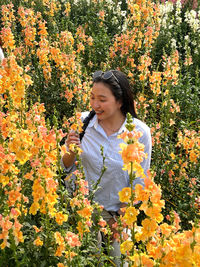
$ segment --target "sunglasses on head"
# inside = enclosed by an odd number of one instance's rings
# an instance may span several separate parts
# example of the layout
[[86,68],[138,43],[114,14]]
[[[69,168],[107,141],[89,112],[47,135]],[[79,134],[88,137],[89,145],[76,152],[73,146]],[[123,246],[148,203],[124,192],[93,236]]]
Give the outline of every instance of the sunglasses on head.
[[96,78],[100,78],[99,77],[103,79],[104,80],[108,80],[112,77],[114,77],[115,81],[119,84],[120,84],[118,79],[117,78],[113,73],[112,71],[108,71],[104,72],[100,70],[95,72],[94,71],[93,78],[93,82]]

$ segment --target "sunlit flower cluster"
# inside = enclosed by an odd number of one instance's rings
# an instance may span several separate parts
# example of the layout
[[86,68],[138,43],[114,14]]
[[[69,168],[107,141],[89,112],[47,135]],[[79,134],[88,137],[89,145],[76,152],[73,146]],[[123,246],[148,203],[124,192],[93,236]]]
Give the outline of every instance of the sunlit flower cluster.
[[179,131],[178,137],[178,141],[177,146],[179,147],[183,147],[183,148],[188,156],[190,161],[194,163],[196,163],[199,161],[200,153],[200,137],[199,132],[193,131],[195,130],[191,131],[185,129],[184,133],[180,132]]
[[[128,171],[129,174],[134,171],[136,176],[139,177],[144,177],[144,173],[142,168],[141,167],[141,163],[147,156],[144,151],[144,145],[139,142],[139,139],[142,135],[142,133],[135,130],[133,125],[128,133],[127,131],[118,136],[125,142],[120,144],[121,151],[120,152],[121,155],[124,163],[124,165],[123,169]],[[128,117],[127,122],[127,124],[130,124],[129,119]]]
[[186,11],[185,16],[185,20],[189,25],[191,29],[195,32],[199,31],[200,27],[200,21],[199,21],[197,12],[194,10],[190,10],[192,11]]
[[[192,1],[190,4],[193,9],[188,9],[184,14],[183,18],[181,9],[189,2],[187,1],[182,1],[161,1],[164,3],[159,6],[162,14],[161,25],[161,30],[164,35],[168,36],[169,41],[171,38],[170,44],[172,49],[176,49],[180,50],[180,46],[184,46],[185,50],[185,65],[189,67],[192,63],[192,58],[195,54],[199,55],[199,46],[197,40],[199,37],[199,21],[198,16],[199,18],[199,12],[195,10],[197,6],[196,0]],[[186,34],[187,39],[179,40],[178,35],[178,30],[177,32],[178,27],[186,24],[189,29]],[[194,50],[191,53],[191,43]]]
[[[157,260],[163,266],[184,266],[185,262],[186,262],[192,266],[193,263],[198,264],[200,259],[199,255],[200,249],[199,242],[200,230],[199,225],[193,225],[192,230],[179,233],[180,225],[180,220],[178,215],[174,211],[168,218],[171,222],[165,223],[163,220],[162,210],[166,204],[161,198],[161,188],[154,181],[153,176],[149,171],[148,175],[144,179],[145,186],[140,185],[136,185],[134,190],[130,188],[123,188],[119,194],[120,202],[127,202],[127,207],[122,209],[125,215],[121,215],[116,226],[122,237],[116,236],[121,241],[120,249],[122,254],[126,255],[126,260],[133,262],[133,266],[155,266]],[[122,226],[131,229],[131,235],[127,238],[123,239]],[[146,216],[142,221],[140,226],[137,225],[137,217],[142,210]],[[135,244],[142,243],[142,251],[139,246]],[[138,209],[133,205],[139,205]],[[146,249],[144,254],[144,245]]]
[[[56,35],[56,38],[52,41],[49,37],[47,26],[47,22],[43,19],[41,13],[34,10],[34,7],[28,8],[20,6],[14,15],[13,4],[2,6],[2,11],[3,15],[2,19],[4,28],[3,26],[1,33],[1,39],[3,43],[3,48],[5,48],[7,52],[13,51],[18,61],[22,59],[28,64],[25,67],[26,72],[31,70],[30,67],[32,63],[28,56],[29,52],[37,60],[39,60],[39,72],[42,68],[42,71],[46,84],[50,83],[55,68],[58,73],[57,76],[63,89],[63,94],[69,103],[77,96],[83,104],[88,103],[88,92],[90,89],[90,84],[86,81],[82,85],[81,74],[82,72],[79,60],[79,55],[85,51],[85,46],[93,46],[93,37],[85,35],[85,29],[81,26],[77,29],[77,33],[74,35],[69,31],[62,31]],[[46,8],[46,12],[51,16],[53,16],[60,11],[60,4],[56,1],[50,1],[46,0],[42,2]],[[14,23],[20,23],[21,27],[21,43],[17,48],[16,44],[16,38],[13,31],[14,27],[12,27]],[[34,83],[36,76],[34,70],[31,74]],[[79,94],[80,90],[85,94]],[[67,12],[70,12],[69,7]]]
[[179,54],[177,50],[176,51],[175,50],[171,56],[167,58],[163,57],[164,62],[163,63],[165,70],[163,74],[164,85],[165,85],[169,82],[172,82],[173,85],[177,84],[178,80],[179,74],[178,72],[180,67],[179,66]]
[[[149,51],[151,48],[158,35],[160,19],[159,7],[149,1],[144,0],[142,1],[128,1],[128,6],[130,14],[127,18],[126,22],[129,26],[125,32],[116,38],[113,47],[110,47],[110,54],[111,58],[116,57],[120,52],[120,57],[126,57],[126,60],[128,67],[130,63],[132,68],[137,67],[134,64],[134,60],[138,52],[143,49]],[[140,62],[144,63],[145,59],[148,58],[148,54],[141,57]],[[149,25],[149,21],[153,21],[154,22]],[[143,77],[147,73],[142,73]],[[129,75],[132,78],[131,72]],[[148,70],[148,64],[147,67]]]
[[[121,209],[121,215],[113,226],[118,232],[113,235],[119,242],[122,255],[121,260],[125,259],[131,266],[187,266],[199,266],[200,258],[200,234],[199,227],[200,205],[198,171],[199,167],[200,145],[197,117],[194,122],[182,121],[179,98],[176,93],[180,81],[196,80],[194,86],[187,85],[183,90],[190,89],[195,91],[199,80],[189,75],[195,71],[179,77],[183,67],[187,71],[194,66],[199,54],[199,12],[194,10],[186,11],[182,17],[182,9],[188,1],[163,1],[133,0],[124,1],[100,0],[89,1],[85,0],[72,1],[54,0],[42,0],[37,4],[33,1],[21,1],[19,6],[15,3],[1,6],[1,24],[0,41],[5,57],[0,68],[0,162],[1,166],[0,179],[1,190],[0,217],[0,262],[6,266],[23,264],[32,267],[32,261],[41,259],[42,264],[61,267],[83,265],[99,264],[99,259],[111,260],[98,247],[96,237],[100,230],[109,242],[112,234],[106,222],[101,216],[102,207],[95,203],[80,162],[81,149],[73,145],[69,148],[76,153],[76,172],[65,174],[60,165],[61,156],[67,152],[65,145],[61,146],[60,142],[71,129],[81,134],[83,124],[80,112],[76,112],[72,119],[67,119],[72,115],[74,107],[79,111],[89,109],[89,94],[91,90],[91,72],[96,68],[108,69],[117,68],[126,72],[136,93],[136,109],[139,118],[145,121],[151,128],[153,149],[152,158],[152,167],[157,173],[144,174],[141,163],[146,156],[143,145],[139,141],[142,135],[130,123],[128,131],[122,134],[121,155],[124,162],[124,170],[129,172],[131,187],[124,187],[119,193],[119,200],[128,206]],[[58,117],[52,100],[57,93],[60,107],[60,99],[66,99],[67,112]],[[82,25],[85,17],[74,18],[73,14],[82,5],[86,6],[91,19]],[[190,230],[183,231],[179,215],[187,220],[192,213],[196,216],[189,221]],[[169,40],[167,49],[158,53],[158,43],[163,37]],[[187,34],[180,41],[177,37],[183,23],[188,26]],[[144,186],[138,185],[132,187],[135,176],[144,178]],[[173,211],[164,219],[165,207],[169,209],[169,202],[178,213]],[[49,98],[45,105],[39,103],[39,90],[43,99]],[[106,54],[103,62],[92,60]],[[110,46],[99,48],[111,39]],[[167,196],[163,201],[161,187]],[[58,124],[63,124],[64,134]],[[70,185],[67,190],[63,183]],[[46,115],[47,108],[51,111]]]

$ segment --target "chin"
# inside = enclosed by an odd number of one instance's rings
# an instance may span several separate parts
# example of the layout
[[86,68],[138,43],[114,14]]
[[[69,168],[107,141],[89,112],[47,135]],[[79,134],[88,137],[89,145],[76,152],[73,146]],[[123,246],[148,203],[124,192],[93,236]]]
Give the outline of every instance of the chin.
[[104,114],[100,114],[96,113],[97,117],[102,117],[103,115]]

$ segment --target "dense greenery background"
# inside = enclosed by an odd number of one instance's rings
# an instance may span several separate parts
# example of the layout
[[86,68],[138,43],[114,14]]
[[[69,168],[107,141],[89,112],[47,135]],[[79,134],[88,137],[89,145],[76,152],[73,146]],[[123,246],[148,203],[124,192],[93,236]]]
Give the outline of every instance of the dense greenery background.
[[[180,216],[182,229],[191,229],[193,222],[199,219],[200,198],[199,194],[200,186],[199,176],[200,170],[200,143],[199,138],[200,108],[200,25],[199,21],[200,11],[199,5],[196,6],[197,1],[162,1],[132,0],[134,1],[88,0],[35,0],[16,0],[10,1],[0,0],[1,9],[0,13],[1,43],[6,59],[13,55],[23,74],[31,76],[32,82],[25,91],[25,102],[23,109],[19,108],[20,118],[25,120],[26,112],[36,110],[34,105],[37,101],[45,105],[45,120],[49,128],[61,130],[68,132],[70,128],[68,119],[77,111],[90,110],[89,97],[92,73],[97,70],[120,69],[128,75],[135,98],[138,117],[151,127],[152,133],[153,145],[151,169],[155,172],[155,181],[162,187],[162,196],[165,201],[164,216],[171,214],[174,209]],[[6,97],[1,103],[1,114],[10,115],[7,103],[10,99],[9,90],[5,92],[1,89]],[[30,162],[25,162],[19,176],[31,169]],[[31,196],[32,181],[25,181],[30,190],[24,193]],[[1,142],[10,142],[9,137],[4,140],[1,135]],[[2,204],[0,214],[7,211]],[[1,198],[3,203],[5,196],[3,188]],[[4,253],[5,262],[9,253]],[[61,171],[58,162],[57,173]],[[83,251],[83,261],[87,253]],[[36,219],[36,224],[40,220],[39,215]],[[24,229],[29,231],[28,223]],[[33,219],[30,214],[29,222]],[[49,253],[47,248],[44,253]],[[5,144],[6,149],[10,146]],[[12,258],[11,263],[16,261]],[[20,253],[23,254],[23,248]]]

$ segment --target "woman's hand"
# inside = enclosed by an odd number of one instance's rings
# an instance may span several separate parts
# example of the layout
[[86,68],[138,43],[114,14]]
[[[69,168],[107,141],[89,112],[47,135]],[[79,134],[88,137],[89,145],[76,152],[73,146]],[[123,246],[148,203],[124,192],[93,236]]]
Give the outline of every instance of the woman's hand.
[[80,147],[80,141],[79,134],[74,131],[71,131],[68,135],[66,140],[65,143],[66,146],[68,150],[69,151],[73,153],[70,149],[70,145],[73,144],[78,145],[76,146]]
[[70,149],[70,145],[78,145],[76,146],[80,147],[80,141],[79,136],[75,131],[71,131],[68,135],[66,140],[65,143],[66,147],[69,152],[65,153],[63,157],[62,158],[63,163],[66,168],[67,168],[73,165],[74,161],[75,161],[76,153],[74,152]]

